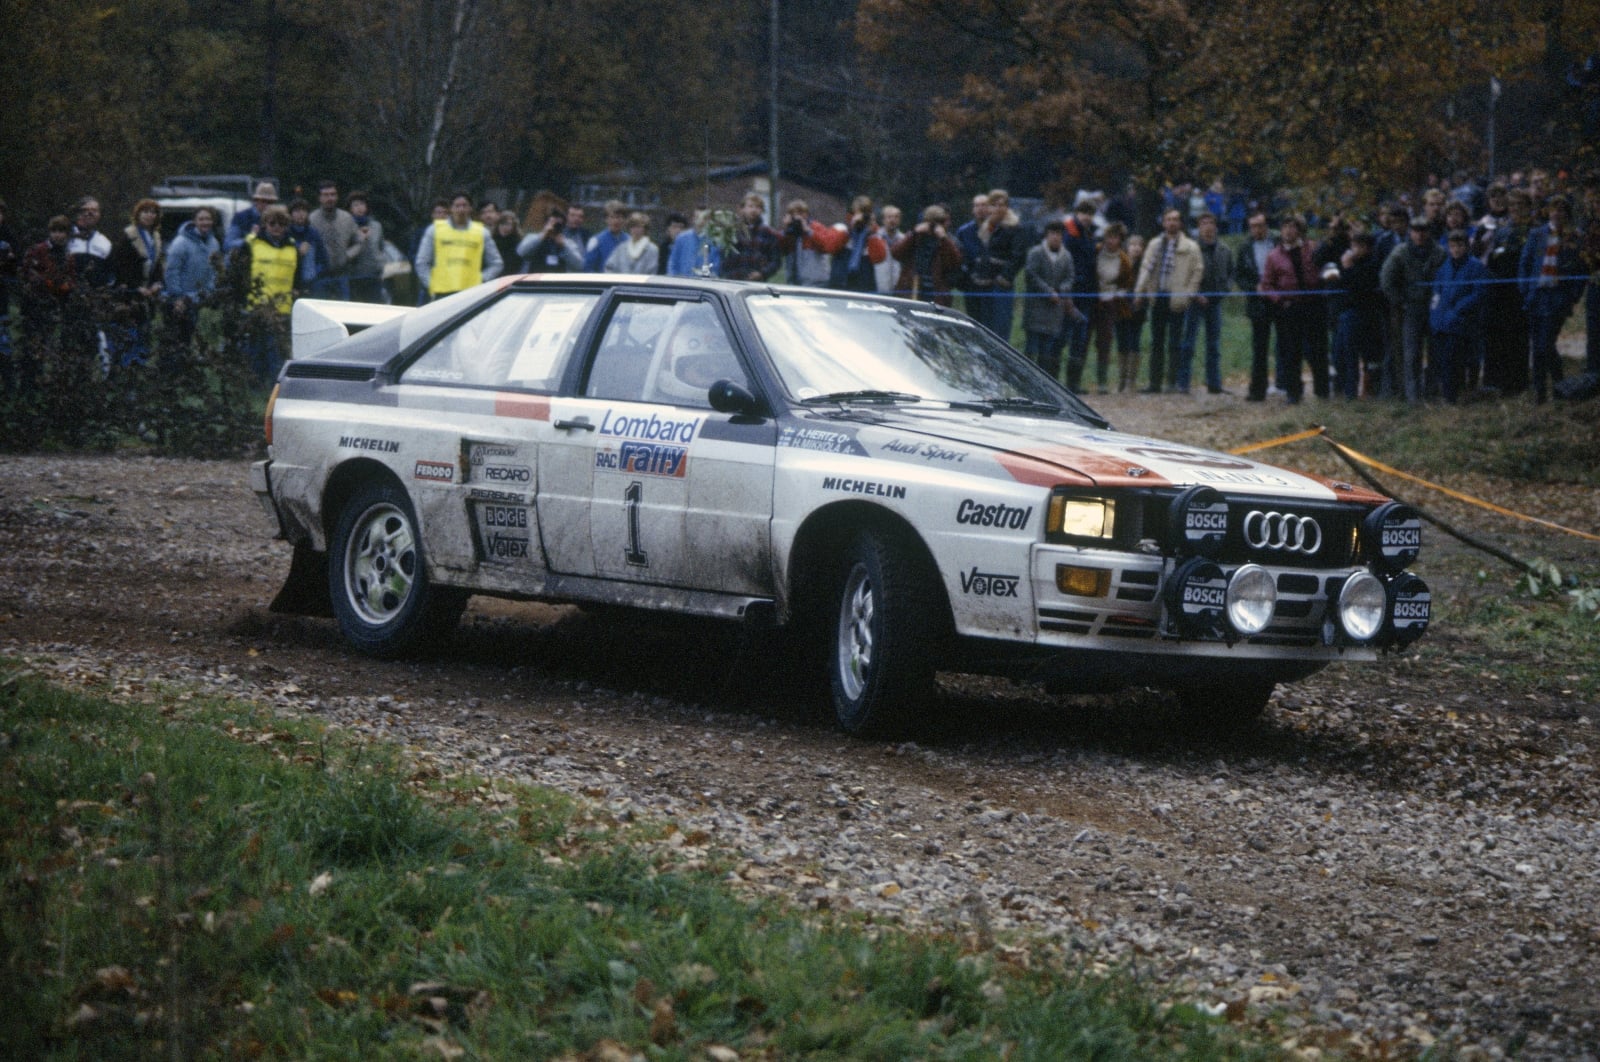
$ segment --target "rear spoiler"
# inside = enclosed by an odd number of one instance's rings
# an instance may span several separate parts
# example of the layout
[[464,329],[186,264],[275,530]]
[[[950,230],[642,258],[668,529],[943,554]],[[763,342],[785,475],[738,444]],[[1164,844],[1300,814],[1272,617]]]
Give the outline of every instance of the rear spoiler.
[[365,329],[410,312],[411,307],[334,300],[300,299],[293,304],[291,313],[292,357],[301,358],[315,354]]

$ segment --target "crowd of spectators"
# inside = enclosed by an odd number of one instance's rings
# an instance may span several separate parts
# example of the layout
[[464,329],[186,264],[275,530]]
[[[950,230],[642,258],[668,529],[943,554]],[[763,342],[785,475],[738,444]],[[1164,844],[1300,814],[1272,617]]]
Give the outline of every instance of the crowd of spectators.
[[[1194,358],[1203,333],[1202,382],[1208,393],[1224,393],[1221,352],[1225,303],[1240,299],[1251,339],[1247,400],[1302,401],[1307,374],[1313,395],[1454,401],[1482,390],[1545,400],[1562,375],[1555,339],[1587,289],[1587,372],[1600,374],[1600,177],[1584,184],[1581,228],[1570,197],[1537,170],[1480,186],[1464,176],[1378,206],[1319,219],[1279,210],[1275,232],[1267,209],[1218,183],[1163,188],[1158,226],[1140,234],[1140,196],[1132,185],[1113,197],[1081,192],[1070,211],[1025,224],[1003,189],[973,196],[968,219],[957,226],[944,205],[928,205],[908,228],[899,207],[858,195],[838,222],[813,217],[806,201],[790,200],[770,226],[763,196],[749,193],[735,209],[669,215],[661,238],[651,238],[652,219],[617,202],[604,204],[602,228],[590,235],[582,205],[558,206],[526,219],[462,192],[438,201],[411,248],[418,302],[444,297],[509,271],[700,275],[897,295],[960,308],[1007,341],[1017,328],[1025,355],[1073,389],[1190,393]],[[141,198],[123,228],[102,233],[100,203],[88,196],[48,222],[40,239],[20,240],[0,209],[0,385],[10,394],[34,387],[47,350],[104,374],[153,359],[152,330],[159,319],[165,356],[180,360],[194,337],[199,311],[223,294],[271,326],[248,330],[239,344],[258,380],[272,381],[283,360],[283,317],[296,297],[389,302],[384,232],[363,191],[342,198],[334,181],[318,185],[316,206],[300,197],[283,204],[270,181],[227,223],[204,206],[164,241],[159,203]],[[10,313],[14,297],[22,310],[14,338]]]

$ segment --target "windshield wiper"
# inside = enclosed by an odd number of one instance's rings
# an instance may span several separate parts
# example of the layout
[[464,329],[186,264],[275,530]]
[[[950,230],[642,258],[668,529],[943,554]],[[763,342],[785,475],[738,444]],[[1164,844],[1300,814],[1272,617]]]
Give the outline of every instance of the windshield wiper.
[[1013,410],[1037,412],[1060,413],[1062,408],[1057,404],[1021,396],[987,398],[977,401],[953,401],[948,404],[953,409],[970,410],[988,415],[998,410]]
[[801,400],[799,404],[806,406],[826,404],[844,404],[857,402],[874,403],[914,403],[922,401],[921,396],[904,392],[869,389],[842,391],[809,397]]

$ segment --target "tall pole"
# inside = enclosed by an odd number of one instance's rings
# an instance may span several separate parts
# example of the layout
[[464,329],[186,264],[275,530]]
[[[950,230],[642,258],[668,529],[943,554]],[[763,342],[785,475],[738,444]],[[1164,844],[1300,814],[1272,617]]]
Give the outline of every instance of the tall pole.
[[769,79],[769,183],[768,223],[775,225],[779,203],[778,179],[780,174],[779,165],[778,107],[780,38],[779,11],[780,0],[770,0]]
[[1490,97],[1487,130],[1488,160],[1488,181],[1493,184],[1497,172],[1496,165],[1496,118],[1497,102],[1501,92],[1501,86],[1497,77],[1491,76],[1490,89]]

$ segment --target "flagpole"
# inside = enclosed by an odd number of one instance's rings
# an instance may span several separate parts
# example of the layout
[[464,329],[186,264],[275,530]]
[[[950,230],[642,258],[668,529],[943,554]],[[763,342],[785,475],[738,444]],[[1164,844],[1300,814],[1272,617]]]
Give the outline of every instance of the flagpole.
[[1501,92],[1501,86],[1497,77],[1491,75],[1490,84],[1490,102],[1487,129],[1488,157],[1488,180],[1492,184],[1496,178],[1496,118],[1497,102]]

